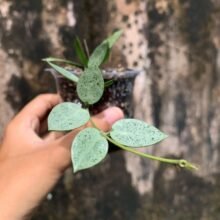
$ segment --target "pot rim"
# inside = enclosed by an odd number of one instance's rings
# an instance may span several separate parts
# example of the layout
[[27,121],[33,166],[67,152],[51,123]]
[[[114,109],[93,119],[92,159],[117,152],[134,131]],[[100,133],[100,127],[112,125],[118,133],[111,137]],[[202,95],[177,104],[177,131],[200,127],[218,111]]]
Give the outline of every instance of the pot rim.
[[[142,70],[129,68],[106,68],[108,69],[103,69],[102,72],[104,79],[116,79],[133,78],[135,77],[142,72]],[[50,72],[54,77],[55,78],[66,78],[60,74],[55,70],[52,68],[46,68],[45,71]],[[78,69],[66,69],[72,72],[78,76],[81,74],[82,70]]]

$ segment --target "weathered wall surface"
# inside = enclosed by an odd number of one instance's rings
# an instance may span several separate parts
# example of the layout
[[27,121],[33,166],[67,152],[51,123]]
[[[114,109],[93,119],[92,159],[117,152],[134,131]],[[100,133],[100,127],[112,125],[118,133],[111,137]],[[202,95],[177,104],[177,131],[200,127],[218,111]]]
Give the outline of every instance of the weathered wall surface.
[[220,2],[216,0],[83,0],[42,0],[16,1],[0,0],[0,134],[7,122],[25,103],[39,93],[51,91],[55,89],[51,81],[51,77],[43,72],[45,66],[40,59],[50,55],[71,58],[76,57],[71,45],[75,34],[86,40],[91,50],[105,37],[115,29],[120,28],[124,30],[124,34],[114,49],[110,65],[116,65],[120,64],[144,70],[136,80],[135,95],[135,116],[154,124],[168,134],[169,138],[161,144],[146,150],[154,154],[173,157],[183,157],[196,163],[201,167],[197,173],[191,173],[169,166],[142,159],[130,154],[118,152],[110,155],[102,165],[73,176],[69,169],[56,188],[43,203],[33,219],[77,219],[81,220],[88,219],[102,220],[107,219],[123,220],[135,219],[139,220],[146,219],[158,220],[163,219],[176,220],[187,219],[218,220],[220,215],[220,194],[219,190],[220,182],[219,174],[220,162],[220,117],[218,113],[220,108]]

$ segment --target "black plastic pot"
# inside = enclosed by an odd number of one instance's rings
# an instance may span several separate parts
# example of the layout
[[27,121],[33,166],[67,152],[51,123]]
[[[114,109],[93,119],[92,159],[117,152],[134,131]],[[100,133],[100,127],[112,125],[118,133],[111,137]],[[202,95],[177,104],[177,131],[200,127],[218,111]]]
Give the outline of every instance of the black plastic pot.
[[[124,112],[126,118],[133,118],[133,89],[135,77],[140,73],[140,71],[131,69],[108,69],[103,71],[103,76],[106,81],[113,80],[113,82],[110,86],[106,87],[103,96],[98,103],[94,104],[95,105],[90,106],[90,111],[92,114],[96,114],[111,106],[117,106],[121,108]],[[67,79],[52,69],[46,69],[52,74],[54,78],[56,83],[57,91],[61,96],[63,100],[76,103],[81,103],[81,102],[77,95],[76,90],[76,84],[73,82]],[[81,70],[76,69],[71,71],[75,74],[79,76]],[[112,145],[110,147],[110,152],[120,149]]]
[[[103,70],[103,76],[106,81],[113,80],[113,83],[109,86],[105,88],[104,94],[102,98],[101,98],[99,102],[90,107],[90,111],[92,114],[96,114],[100,112],[110,106],[117,106],[121,108],[124,112],[126,117],[133,117],[133,108],[132,99],[134,80],[140,71],[136,70],[128,69],[124,70],[116,69],[118,70],[112,69]],[[64,101],[69,101],[71,102],[80,103],[79,99],[76,92],[76,84],[73,82],[67,79],[52,69],[48,69],[53,75],[55,80],[58,93],[59,93]],[[81,75],[79,69],[71,71],[77,75]]]

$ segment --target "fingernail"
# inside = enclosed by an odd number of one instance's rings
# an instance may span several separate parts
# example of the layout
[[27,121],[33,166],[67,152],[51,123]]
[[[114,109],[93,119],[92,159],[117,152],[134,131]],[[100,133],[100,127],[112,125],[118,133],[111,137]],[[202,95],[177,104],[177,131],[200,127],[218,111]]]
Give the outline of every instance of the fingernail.
[[113,124],[118,120],[122,119],[124,116],[123,112],[120,108],[116,107],[109,107],[109,108],[103,111],[103,114],[106,121],[111,125]]

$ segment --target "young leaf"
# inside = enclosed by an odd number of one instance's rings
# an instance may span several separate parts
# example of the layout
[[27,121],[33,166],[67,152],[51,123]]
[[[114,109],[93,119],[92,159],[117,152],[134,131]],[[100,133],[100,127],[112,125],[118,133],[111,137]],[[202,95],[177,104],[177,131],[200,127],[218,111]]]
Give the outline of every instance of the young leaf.
[[98,67],[90,67],[86,69],[85,70],[81,75],[77,84],[77,93],[79,97],[81,100],[82,101],[87,104],[93,104],[99,101],[99,100],[102,96],[104,89],[104,80],[101,71]]
[[106,57],[109,49],[108,43],[106,42],[101,44],[93,51],[93,52],[90,57],[88,63],[88,67],[98,67],[102,64]]
[[106,42],[107,42],[110,49],[113,45],[114,45],[117,40],[119,39],[123,32],[124,31],[120,30],[115,32],[113,34],[105,40],[103,41]]
[[79,59],[85,68],[86,66],[87,68],[88,59],[86,54],[85,53],[79,38],[77,36],[74,42],[74,48]]
[[143,147],[155,144],[161,141],[167,137],[168,136],[153,126],[146,123],[142,121],[134,119],[123,119],[118,121],[112,126],[112,130],[110,133],[111,137],[116,141],[124,145],[131,147]]
[[47,63],[59,73],[68,79],[74,82],[78,82],[79,78],[78,80],[78,77],[71,72],[57,65],[47,61]]
[[69,102],[65,102],[55,106],[50,113],[48,117],[48,130],[52,131],[67,131],[72,130],[81,126],[87,123],[90,118],[90,116],[88,110],[84,109],[83,110],[79,104],[77,104]]
[[88,67],[97,66],[97,67],[99,66],[107,60],[109,56],[110,49],[115,43],[118,40],[122,33],[122,30],[121,30],[114,32],[111,36],[104,40],[100,45],[96,47],[94,51],[90,57],[88,63]]
[[93,128],[86,128],[77,134],[77,135],[73,141],[71,151],[71,155],[74,171],[74,173],[80,170],[86,169],[91,167],[97,164],[103,160],[106,156],[108,151],[108,144],[107,140],[103,137],[97,129]]
[[68,60],[63,59],[59,58],[52,57],[48,57],[48,58],[41,59],[46,62],[59,62],[68,64],[82,69],[83,67],[81,64]]
[[111,53],[110,49],[108,47],[108,49],[104,58],[102,62],[102,64],[103,64],[108,61]]

